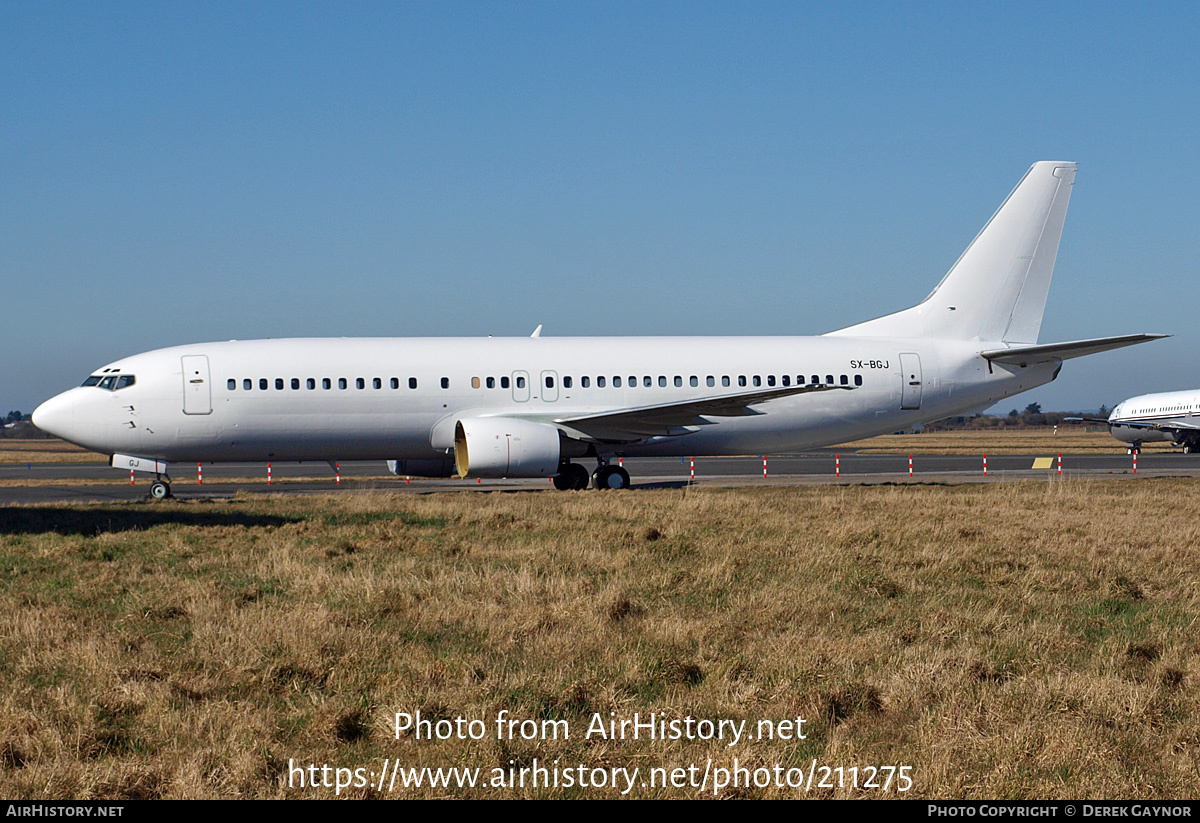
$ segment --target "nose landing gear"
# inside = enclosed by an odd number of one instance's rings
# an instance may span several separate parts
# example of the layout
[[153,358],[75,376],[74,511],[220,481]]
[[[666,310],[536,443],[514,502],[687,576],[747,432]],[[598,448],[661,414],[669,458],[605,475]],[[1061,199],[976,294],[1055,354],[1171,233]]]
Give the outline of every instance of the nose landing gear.
[[152,482],[149,488],[149,495],[152,499],[159,500],[170,498],[172,497],[170,486],[170,477],[156,476],[156,480]]

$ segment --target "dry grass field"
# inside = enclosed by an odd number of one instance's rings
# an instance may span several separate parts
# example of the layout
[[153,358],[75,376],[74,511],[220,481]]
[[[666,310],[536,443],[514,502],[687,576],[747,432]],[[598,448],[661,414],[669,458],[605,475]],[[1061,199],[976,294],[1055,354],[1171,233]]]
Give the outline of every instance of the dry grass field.
[[21,440],[17,439],[0,439],[0,464],[19,464],[31,462],[41,464],[86,463],[108,463],[108,456],[88,451],[69,443],[56,439]]
[[[344,797],[619,797],[636,767],[631,797],[1185,798],[1200,795],[1199,485],[1191,480],[1071,481],[958,486],[919,485],[399,496],[376,493],[302,497],[253,496],[219,502],[21,507],[0,509],[0,795],[12,798],[334,797],[340,767]],[[629,720],[652,713],[669,720],[745,721],[741,738],[653,740],[587,736],[594,719]],[[381,785],[393,765],[480,769],[477,788]],[[419,713],[430,721],[480,720],[479,740],[395,734],[394,715]],[[539,766],[557,768],[559,787],[508,786],[506,777]],[[909,767],[910,791],[850,786],[885,779],[887,767]],[[774,728],[795,739],[767,739],[759,722],[797,720]],[[535,722],[500,736],[497,717]],[[810,773],[817,773],[809,789],[774,785]],[[306,779],[325,777],[330,786],[298,786],[298,768]]]
[[[882,436],[845,444],[840,447],[846,453],[879,454],[1044,454],[1058,452],[1069,454],[1110,454],[1123,452],[1126,446],[1103,431],[1089,431],[1082,427],[1061,426],[1056,434],[1050,427],[1014,430],[961,431]],[[0,440],[0,464],[107,463],[108,456],[88,451],[60,440]],[[1168,443],[1147,443],[1144,451],[1169,450],[1176,448]]]
[[[1013,430],[969,430],[881,436],[849,443],[838,448],[861,454],[921,454],[978,455],[986,453],[991,455],[1038,454],[1117,454],[1126,452],[1126,444],[1114,438],[1106,431],[1089,431],[1082,427],[1063,425],[1055,432],[1052,426]],[[1143,452],[1179,450],[1169,442],[1150,442],[1143,446]]]

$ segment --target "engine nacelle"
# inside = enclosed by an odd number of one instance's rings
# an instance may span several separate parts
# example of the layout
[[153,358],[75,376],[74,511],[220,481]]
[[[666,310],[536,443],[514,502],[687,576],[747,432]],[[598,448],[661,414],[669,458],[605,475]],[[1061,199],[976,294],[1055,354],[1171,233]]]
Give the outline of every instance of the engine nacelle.
[[502,478],[551,477],[559,472],[561,449],[559,430],[549,425],[511,418],[495,417],[491,418],[469,418],[456,421],[454,457],[459,476]]
[[387,460],[388,471],[396,475],[405,476],[440,478],[445,478],[454,476],[456,472],[454,457],[447,456],[443,458],[431,459],[414,459]]

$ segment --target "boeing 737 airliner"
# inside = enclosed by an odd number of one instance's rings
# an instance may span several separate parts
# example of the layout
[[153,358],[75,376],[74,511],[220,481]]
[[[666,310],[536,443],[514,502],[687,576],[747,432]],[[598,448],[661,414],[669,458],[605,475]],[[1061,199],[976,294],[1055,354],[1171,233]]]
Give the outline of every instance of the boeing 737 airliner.
[[1107,418],[1081,417],[1066,417],[1065,421],[1106,423],[1114,437],[1128,444],[1128,453],[1139,453],[1145,441],[1169,441],[1182,448],[1184,453],[1193,454],[1200,452],[1200,390],[1185,390],[1174,392],[1150,394],[1132,397],[1119,403]]
[[574,459],[595,459],[591,480],[597,488],[624,488],[631,478],[615,459],[620,456],[690,456],[794,452],[892,431],[980,408],[1056,379],[1064,360],[1165,336],[1138,334],[1053,344],[1036,343],[1076,168],[1071,162],[1038,162],[1025,176],[930,295],[912,308],[816,337],[557,338],[299,339],[275,339],[186,345],[127,357],[97,370],[81,385],[44,402],[32,416],[37,427],[94,451],[111,455],[111,466],[155,473],[152,496],[169,496],[167,469],[170,462],[389,460],[398,475],[523,478],[552,477],[558,489],[585,489],[590,472]]

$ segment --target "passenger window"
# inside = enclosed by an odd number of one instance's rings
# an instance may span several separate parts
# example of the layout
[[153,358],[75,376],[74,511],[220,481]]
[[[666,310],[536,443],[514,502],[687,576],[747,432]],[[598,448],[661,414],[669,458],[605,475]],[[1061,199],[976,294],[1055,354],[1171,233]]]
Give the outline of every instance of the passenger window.
[[706,377],[706,387],[715,387],[715,380],[714,376],[710,375]]
[[613,376],[613,387],[618,388],[622,387],[622,378],[619,376]]
[[332,388],[332,383],[330,378],[327,377],[322,379],[322,389],[328,390]]
[[769,375],[767,378],[767,386],[772,387],[776,385],[776,379],[774,375]]
[[290,382],[291,382],[291,390],[298,390],[300,387],[300,382],[299,378],[292,378]]
[[399,388],[399,379],[396,377],[392,377],[390,380],[390,388],[394,390]]
[[409,377],[408,384],[409,388],[414,390],[418,388],[418,383],[417,378],[413,377]]
[[338,378],[338,388],[342,390],[347,389],[348,383],[346,378]]
[[265,378],[260,378],[259,383],[259,390],[268,390],[268,380]]
[[661,387],[666,387],[667,381],[666,377],[660,375],[658,379],[658,385]]
[[449,389],[450,381],[448,377],[442,377],[440,383],[442,389]]
[[760,387],[762,384],[762,380],[760,376],[754,374],[753,379],[753,387]]
[[747,384],[747,378],[743,375],[739,375],[738,380],[738,385],[741,387],[745,387]]
[[573,381],[571,376],[563,376],[563,386],[566,390],[572,388]]
[[848,376],[844,374],[840,376],[839,381],[841,385],[848,385],[849,383]]
[[365,379],[361,377],[356,378],[356,388],[361,390],[365,388]]
[[481,382],[479,377],[471,377],[471,387],[474,389],[479,389],[481,386]]
[[315,378],[306,378],[306,388],[309,390],[315,390],[316,386],[316,382]]
[[519,375],[516,379],[516,389],[524,389],[526,385],[525,377]]
[[252,389],[253,384],[251,379],[243,379],[243,389],[248,391]]
[[554,378],[550,376],[545,376],[545,388],[554,388]]
[[781,380],[782,386],[786,387],[790,386],[790,375],[782,375]]
[[676,375],[674,378],[674,386],[678,388],[683,386],[682,376]]
[[581,388],[590,388],[590,377],[584,375],[581,379]]
[[730,387],[730,376],[722,376],[721,381],[723,387]]
[[826,384],[830,385],[834,385],[834,380],[832,375],[826,375]]
[[597,388],[606,388],[606,378],[603,376],[597,376]]
[[510,386],[510,378],[506,376],[502,376],[500,380],[500,385],[502,389],[508,389]]
[[227,382],[227,389],[231,391],[236,390],[236,380],[231,378]]
[[485,383],[487,389],[494,389],[496,385],[495,378],[488,376]]
[[275,378],[274,382],[276,390],[282,390],[284,387],[284,380],[281,378]]
[[811,376],[811,381],[810,381],[812,385],[816,385],[820,383],[819,375],[815,374]]
[[[643,387],[652,387],[653,383],[651,376],[647,375],[643,377]],[[665,377],[664,379],[664,386],[665,384]]]
[[372,382],[373,388],[377,390],[382,388],[382,382],[381,378],[375,377]]
[[690,387],[698,387],[698,376],[691,376],[689,380]]

